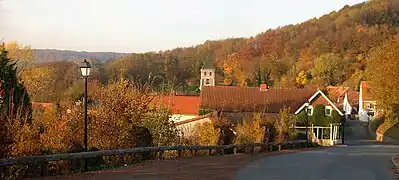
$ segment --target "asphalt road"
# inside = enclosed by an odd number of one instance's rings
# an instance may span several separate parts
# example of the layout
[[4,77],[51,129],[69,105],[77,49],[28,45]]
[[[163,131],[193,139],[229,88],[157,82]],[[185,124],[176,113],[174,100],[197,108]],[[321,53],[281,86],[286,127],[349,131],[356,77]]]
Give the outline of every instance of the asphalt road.
[[395,154],[399,152],[399,146],[380,143],[372,140],[366,128],[360,125],[358,121],[348,122],[347,133],[345,140],[346,146],[342,146],[322,149],[313,151],[308,151],[285,155],[268,157],[255,162],[246,166],[238,171],[234,179],[239,180],[255,180],[259,179],[264,180],[392,180],[396,179],[398,176],[393,173],[391,159]]

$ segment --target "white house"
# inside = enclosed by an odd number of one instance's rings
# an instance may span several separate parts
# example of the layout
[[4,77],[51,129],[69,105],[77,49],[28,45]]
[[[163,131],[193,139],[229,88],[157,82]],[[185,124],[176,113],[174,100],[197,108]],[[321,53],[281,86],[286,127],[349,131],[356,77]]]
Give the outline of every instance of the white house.
[[378,114],[376,107],[376,103],[377,101],[375,97],[373,95],[371,91],[369,83],[366,81],[362,81],[360,85],[359,105],[359,112],[358,110],[360,120],[363,121],[368,121],[369,116],[370,117],[372,118],[377,116]]

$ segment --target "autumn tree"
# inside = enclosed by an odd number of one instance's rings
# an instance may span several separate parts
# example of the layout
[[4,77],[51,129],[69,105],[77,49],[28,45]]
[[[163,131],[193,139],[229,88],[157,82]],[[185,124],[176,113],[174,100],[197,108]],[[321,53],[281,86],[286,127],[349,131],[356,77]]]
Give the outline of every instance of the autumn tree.
[[212,121],[208,121],[210,122],[198,123],[193,126],[193,131],[188,138],[189,143],[195,145],[217,145],[220,134],[220,129],[215,127],[215,123]]
[[54,99],[55,93],[54,95],[55,92],[51,90],[54,86],[56,82],[55,81],[55,70],[49,67],[43,66],[40,66],[36,67],[32,67],[24,69],[21,74],[21,80],[22,82],[25,86],[31,97],[33,101],[46,102],[50,102]]
[[12,119],[17,118],[21,118],[21,120],[30,122],[31,118],[31,114],[32,110],[31,109],[30,98],[28,93],[23,85],[18,81],[17,76],[17,70],[15,62],[8,58],[8,53],[3,49],[0,54],[0,77],[1,85],[0,89],[4,92],[2,98],[2,108],[7,117]]
[[292,116],[290,112],[290,108],[284,107],[281,109],[280,110],[280,120],[278,121],[276,121],[275,125],[277,132],[277,141],[280,142],[287,140],[294,135],[293,133],[292,125],[294,125],[295,121],[295,117]]
[[170,113],[165,109],[157,107],[157,95],[152,92],[149,85],[142,85],[131,82],[127,80],[119,80],[104,86],[105,85],[99,85],[92,91],[95,91],[92,98],[94,106],[90,111],[90,117],[92,124],[90,130],[89,129],[91,135],[89,141],[93,142],[93,145],[101,149],[109,149],[135,147],[142,142],[132,142],[133,138],[132,131],[142,127],[148,129],[152,136],[152,144],[157,145],[170,145],[177,142],[178,136],[177,130],[169,120]]
[[313,73],[314,77],[319,78],[322,82],[324,86],[333,85],[335,85],[341,83],[341,81],[342,69],[345,68],[345,65],[341,58],[336,54],[331,53],[327,53],[320,56],[315,60],[315,68],[313,69]]
[[254,119],[248,121],[246,120],[242,123],[238,125],[235,129],[236,133],[237,131],[236,137],[237,135],[236,140],[235,140],[237,144],[242,144],[259,143],[263,143],[266,131],[266,127],[262,125],[264,124],[263,119],[260,118],[260,116],[255,116]]
[[376,49],[370,55],[368,59],[368,68],[367,70],[369,79],[372,87],[372,91],[378,100],[379,104],[377,105],[385,110],[388,115],[393,115],[399,112],[399,90],[398,85],[399,81],[398,76],[399,78],[399,39],[397,38],[387,42],[387,43]]
[[297,86],[302,88],[310,82],[312,78],[312,76],[310,72],[306,72],[303,70],[299,72],[295,80],[295,81],[297,85]]
[[16,41],[11,41],[6,43],[5,44],[5,49],[8,53],[8,57],[16,62],[19,70],[22,70],[27,66],[31,64],[35,61],[35,58],[33,49],[29,46],[24,45],[20,44]]
[[[32,110],[29,96],[24,86],[17,80],[17,69],[15,61],[9,60],[7,51],[1,46],[0,57],[0,125],[1,129],[0,134],[0,157],[6,157],[12,155],[32,155],[38,153],[38,148],[34,145],[38,142],[34,142],[38,137],[38,133],[37,129],[34,129],[32,123]],[[20,151],[21,147],[27,147],[24,151]]]

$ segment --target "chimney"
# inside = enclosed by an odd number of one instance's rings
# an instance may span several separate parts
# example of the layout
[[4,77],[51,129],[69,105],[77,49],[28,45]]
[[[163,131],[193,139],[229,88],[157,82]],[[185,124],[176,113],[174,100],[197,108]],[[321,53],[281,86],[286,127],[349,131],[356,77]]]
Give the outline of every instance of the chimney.
[[266,84],[260,84],[260,91],[267,91],[269,88],[270,87]]

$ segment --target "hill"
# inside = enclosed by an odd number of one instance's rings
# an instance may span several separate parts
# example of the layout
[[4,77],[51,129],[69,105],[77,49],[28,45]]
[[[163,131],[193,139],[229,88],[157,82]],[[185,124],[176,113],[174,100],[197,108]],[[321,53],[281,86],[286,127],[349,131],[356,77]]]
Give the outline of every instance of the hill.
[[35,57],[36,62],[40,62],[59,61],[67,61],[79,59],[95,59],[102,62],[105,62],[112,59],[117,59],[127,55],[126,53],[103,52],[95,52],[75,51],[65,50],[45,49],[34,49]]
[[247,38],[236,38],[214,41],[207,41],[202,44],[190,47],[174,49],[156,53],[152,52],[136,54],[130,54],[102,63],[98,63],[98,77],[100,81],[105,83],[115,79],[126,78],[147,81],[151,78],[153,88],[164,92],[168,90],[191,91],[198,89],[200,69],[206,61],[211,61],[216,69],[216,80],[218,85],[258,86],[263,82],[275,87],[300,87],[338,85],[343,85],[357,88],[360,80],[366,80],[365,72],[367,71],[366,61],[372,51],[394,37],[399,35],[399,0],[372,0],[352,6],[344,6],[339,12],[334,11],[319,18],[314,18],[299,24],[285,26],[274,29],[269,29],[253,37]]
[[[220,84],[227,85],[256,86],[260,83],[267,83],[274,86],[296,86],[300,87],[312,85],[338,85],[342,84],[356,87],[358,81],[362,78],[365,66],[364,62],[369,53],[374,47],[378,47],[387,40],[398,34],[399,14],[399,0],[374,0],[352,6],[346,6],[337,12],[335,11],[318,18],[311,19],[300,24],[283,26],[275,29],[270,29],[251,38],[228,39],[220,41],[208,41],[203,44],[191,47],[174,49],[159,53],[133,54],[115,61],[111,61],[107,64],[112,79],[121,75],[125,77],[126,73],[114,73],[118,69],[134,76],[141,76],[141,79],[146,79],[149,73],[168,80],[168,84],[199,84],[199,70],[206,59],[212,61],[217,70]],[[173,81],[170,77],[177,77]]]

